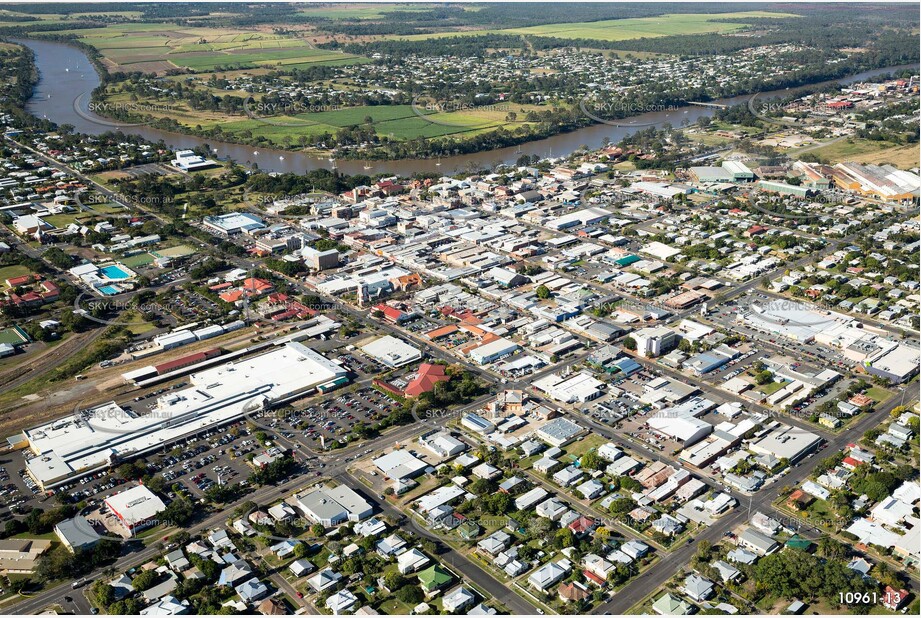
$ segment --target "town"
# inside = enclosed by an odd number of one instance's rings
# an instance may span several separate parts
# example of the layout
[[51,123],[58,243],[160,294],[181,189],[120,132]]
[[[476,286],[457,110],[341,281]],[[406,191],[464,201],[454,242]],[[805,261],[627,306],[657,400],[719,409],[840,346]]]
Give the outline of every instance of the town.
[[[554,156],[523,155],[488,168],[418,173],[275,172],[234,160],[207,146],[179,147],[121,130],[87,134],[22,112],[30,95],[11,86],[34,68],[25,47],[3,42],[0,186],[0,426],[6,439],[0,469],[0,609],[11,614],[609,615],[918,613],[921,308],[917,65],[779,98],[748,96],[695,117],[634,127],[624,138]],[[515,97],[489,97],[508,120],[543,96],[574,96],[594,122],[618,127],[657,76],[682,75],[669,88],[706,100],[739,94],[730,85],[787,58],[773,75],[781,87],[804,48],[782,43],[703,57],[597,57],[575,48],[534,58],[405,57],[414,77],[392,75],[382,63],[343,64],[306,86],[266,71],[232,77],[169,75],[177,90],[162,90],[163,74],[108,84],[121,97],[139,96],[170,105],[222,90],[260,97],[280,101],[254,124],[267,127],[290,105],[416,106],[406,93],[490,90],[500,81]],[[537,74],[548,76],[545,86],[523,88]]]

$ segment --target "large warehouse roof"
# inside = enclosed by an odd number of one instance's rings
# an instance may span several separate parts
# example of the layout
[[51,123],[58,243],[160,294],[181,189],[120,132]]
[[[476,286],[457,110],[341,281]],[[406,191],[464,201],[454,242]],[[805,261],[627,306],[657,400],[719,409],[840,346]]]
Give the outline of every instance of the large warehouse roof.
[[239,361],[227,363],[190,375],[191,387],[161,396],[149,414],[137,415],[126,411],[113,402],[24,431],[35,457],[26,462],[29,472],[44,489],[79,473],[109,464],[113,457],[141,454],[183,436],[242,416],[247,412],[260,409],[265,403],[282,401],[309,392],[318,386],[347,374],[346,369],[299,343],[289,342],[284,346],[262,355]]
[[140,485],[110,496],[105,500],[106,504],[129,528],[152,519],[167,507],[161,499],[145,486]]
[[387,335],[361,347],[362,352],[390,367],[399,367],[414,361],[421,359],[421,352],[416,348],[393,336]]

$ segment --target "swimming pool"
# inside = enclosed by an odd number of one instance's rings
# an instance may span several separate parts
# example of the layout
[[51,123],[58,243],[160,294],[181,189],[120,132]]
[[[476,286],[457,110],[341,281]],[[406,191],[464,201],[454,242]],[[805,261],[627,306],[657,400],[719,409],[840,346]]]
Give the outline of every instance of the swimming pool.
[[117,265],[109,265],[99,269],[100,274],[109,280],[118,280],[130,278],[130,275]]
[[115,295],[121,292],[118,287],[112,286],[104,286],[97,288],[99,292],[105,295]]

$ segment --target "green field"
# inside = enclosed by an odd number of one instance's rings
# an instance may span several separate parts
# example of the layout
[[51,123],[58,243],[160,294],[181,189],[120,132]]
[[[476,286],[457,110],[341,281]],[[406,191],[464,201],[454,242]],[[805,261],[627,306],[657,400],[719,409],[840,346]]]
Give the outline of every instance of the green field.
[[133,269],[148,265],[154,261],[154,256],[149,253],[143,253],[123,258],[118,261]]
[[420,40],[456,36],[466,36],[488,34],[513,34],[554,37],[568,39],[591,39],[609,41],[617,41],[644,38],[653,38],[667,36],[734,32],[747,27],[745,23],[721,21],[729,19],[798,17],[797,15],[786,13],[758,11],[712,14],[670,14],[654,17],[607,20],[595,22],[550,24],[530,27],[494,30],[459,31],[420,35],[410,35],[390,37],[405,40]]
[[112,25],[104,28],[65,30],[59,34],[72,35],[99,50],[110,70],[138,70],[162,72],[173,68],[182,67],[197,71],[211,71],[218,67],[257,67],[278,65],[305,66],[327,64],[337,65],[368,61],[361,57],[328,50],[316,49],[308,40],[295,37],[247,30],[173,26],[168,24],[128,23]]
[[415,4],[394,4],[390,5],[372,4],[345,4],[341,5],[330,5],[317,8],[302,8],[298,10],[299,14],[335,20],[378,20],[393,12],[418,12],[431,10],[439,5]]
[[27,335],[17,327],[14,326],[0,330],[0,344],[5,343],[12,345],[18,345],[30,341]]
[[[283,116],[254,117],[196,110],[180,103],[168,111],[150,113],[154,117],[167,117],[189,128],[200,127],[205,131],[218,126],[226,136],[244,134],[251,139],[265,138],[275,145],[290,147],[297,144],[300,138],[316,138],[326,133],[333,134],[347,127],[370,124],[379,136],[399,140],[460,135],[467,137],[502,127],[511,130],[526,123],[520,120],[511,121],[506,118],[510,110],[522,119],[533,106],[519,105],[514,106],[440,111],[428,109],[421,102],[419,106],[403,105],[360,106]],[[120,103],[130,99],[128,93],[114,93],[106,98],[111,103]]]
[[[904,170],[919,166],[920,160],[917,145],[911,144],[901,146],[887,141],[880,141],[851,137],[822,147],[805,149],[802,153],[817,157],[821,161],[833,164],[841,162],[852,162],[876,164],[890,164]],[[791,156],[798,157],[801,153],[791,152]]]
[[13,265],[0,268],[0,284],[5,285],[6,280],[9,279],[26,275],[31,273],[30,269],[24,266],[18,265]]

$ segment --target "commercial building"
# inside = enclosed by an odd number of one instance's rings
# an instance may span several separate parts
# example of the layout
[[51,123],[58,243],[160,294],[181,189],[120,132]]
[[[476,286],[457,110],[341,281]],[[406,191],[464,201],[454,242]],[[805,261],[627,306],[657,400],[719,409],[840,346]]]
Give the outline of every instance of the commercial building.
[[324,270],[337,267],[339,263],[339,253],[335,249],[331,249],[323,251],[319,251],[310,247],[305,246],[301,249],[300,253],[303,258],[306,265],[313,270]]
[[369,343],[361,347],[362,352],[385,365],[392,368],[400,367],[410,363],[421,359],[422,355],[420,350],[393,336],[387,335]]
[[228,236],[237,234],[243,232],[249,233],[266,227],[262,219],[254,214],[242,212],[234,212],[221,215],[203,217],[202,224],[211,231],[220,235]]
[[345,485],[340,485],[332,488],[326,487],[294,495],[293,500],[295,505],[305,517],[316,523],[329,527],[346,521],[353,522],[358,522],[368,518],[373,514],[373,508],[367,501],[354,491]]
[[919,371],[919,359],[921,355],[917,346],[901,343],[880,353],[864,362],[864,367],[868,373],[884,378],[893,383],[902,383],[912,378]]
[[348,376],[345,368],[297,342],[288,342],[283,346],[261,355],[220,365],[189,376],[190,387],[161,395],[147,414],[141,415],[126,410],[113,402],[26,430],[25,435],[34,456],[26,461],[26,469],[39,485],[45,490],[126,459],[142,455],[191,434],[238,419],[247,414],[303,396],[328,383]]
[[54,530],[61,543],[73,553],[79,550],[91,548],[103,538],[95,530],[88,520],[80,514],[74,517],[60,522],[54,526]]
[[106,505],[133,536],[136,531],[152,525],[156,525],[155,517],[167,507],[160,498],[145,486],[139,485],[124,491],[114,494],[105,500]]
[[0,539],[0,572],[11,574],[29,574],[35,569],[39,557],[52,547],[52,541],[47,539],[14,539]]
[[638,330],[631,335],[636,344],[636,353],[641,356],[649,358],[660,356],[668,352],[677,346],[680,340],[680,336],[674,331],[669,328],[662,326],[649,327]]
[[586,429],[576,423],[562,417],[550,421],[537,430],[537,435],[540,439],[554,447],[562,447],[572,442],[580,436],[586,433]]
[[481,365],[488,364],[514,353],[519,349],[519,345],[511,340],[500,337],[474,348],[468,352],[468,356],[474,361]]
[[758,441],[751,444],[749,448],[753,453],[771,455],[779,459],[786,459],[792,463],[795,463],[818,447],[823,440],[819,435],[797,427],[779,424],[774,429]]
[[551,220],[545,224],[549,229],[559,230],[596,224],[601,222],[612,214],[603,208],[593,207],[573,212]]
[[185,172],[207,169],[217,164],[213,161],[196,154],[193,150],[180,150],[175,153],[175,157],[170,163],[175,167]]
[[555,400],[567,403],[584,403],[601,396],[604,392],[605,384],[586,372],[580,372],[570,376],[562,377],[556,374],[552,374],[534,382],[532,386],[542,391]]

